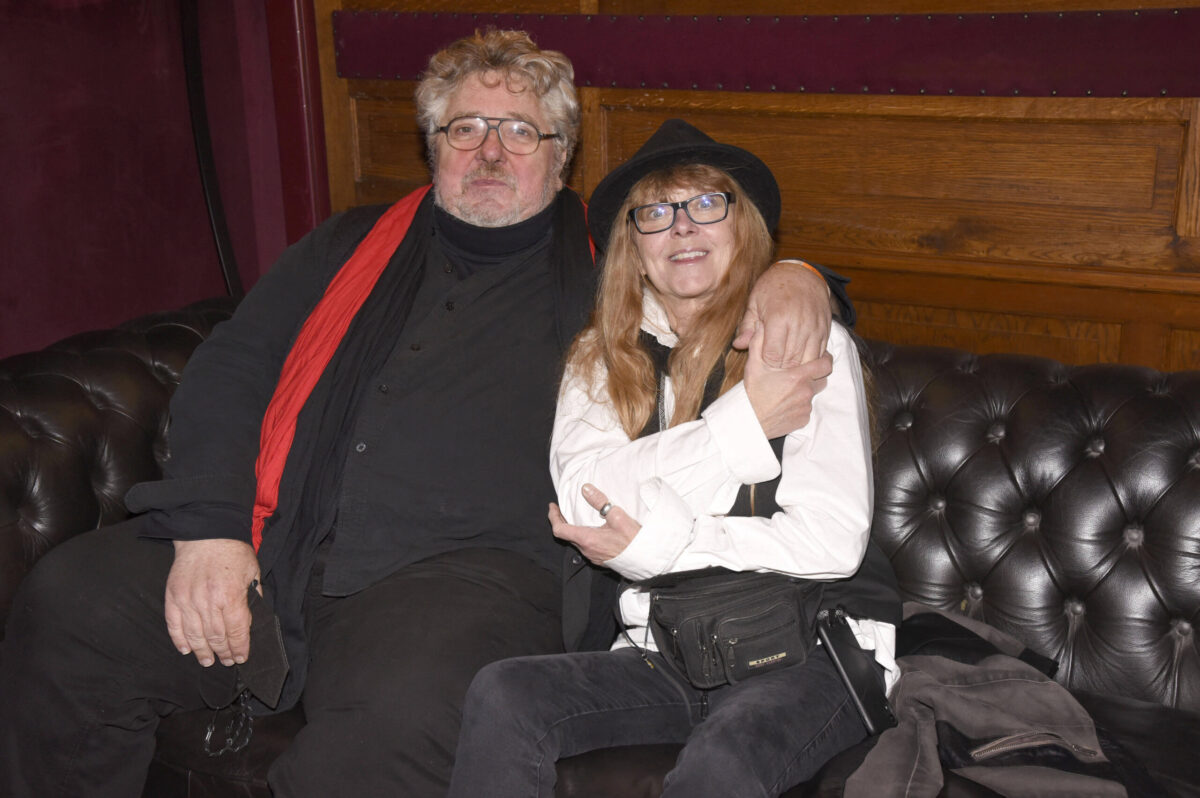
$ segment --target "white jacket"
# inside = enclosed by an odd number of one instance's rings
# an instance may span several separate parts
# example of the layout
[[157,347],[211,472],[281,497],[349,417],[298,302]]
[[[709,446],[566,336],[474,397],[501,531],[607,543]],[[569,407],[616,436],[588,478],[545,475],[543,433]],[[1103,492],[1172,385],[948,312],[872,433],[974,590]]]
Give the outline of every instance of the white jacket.
[[[595,376],[595,402],[579,375],[569,365],[560,392],[551,446],[551,472],[563,513],[570,524],[600,526],[604,521],[581,496],[580,487],[591,482],[643,526],[624,552],[603,564],[630,580],[710,566],[723,566],[732,570],[774,571],[807,578],[830,579],[853,575],[865,554],[872,514],[872,471],[867,409],[860,362],[851,335],[835,323],[828,346],[834,367],[825,388],[814,399],[810,423],[786,436],[781,478],[775,498],[782,510],[770,518],[727,516],[742,485],[774,479],[781,469],[740,382],[716,400],[695,420],[643,438],[630,441],[608,401],[602,373]],[[653,651],[655,642],[646,631],[648,595],[633,588],[620,596],[620,612],[633,640]],[[886,624],[859,621],[854,628],[860,644],[873,650],[893,681],[894,628]],[[670,347],[678,343],[660,304],[646,292],[642,328]],[[665,413],[669,419],[674,404],[668,381]]]

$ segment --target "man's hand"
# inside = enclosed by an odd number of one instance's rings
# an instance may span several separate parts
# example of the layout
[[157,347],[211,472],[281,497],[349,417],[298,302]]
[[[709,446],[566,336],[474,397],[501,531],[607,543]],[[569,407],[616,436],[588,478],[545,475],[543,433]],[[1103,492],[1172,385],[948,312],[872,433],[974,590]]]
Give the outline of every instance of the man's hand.
[[[611,506],[604,519],[605,523],[599,527],[580,526],[568,524],[555,502],[549,506],[549,517],[555,537],[574,544],[589,561],[601,565],[620,554],[636,536],[642,527],[620,507]],[[593,508],[600,510],[608,501],[606,495],[588,483],[580,490],[585,499]]]
[[813,397],[824,387],[833,366],[832,356],[827,353],[802,365],[784,369],[775,368],[765,363],[763,357],[763,337],[760,333],[752,338],[745,369],[744,382],[751,405],[767,438],[772,439],[789,433],[806,425],[811,415]]
[[824,279],[801,263],[777,262],[761,276],[751,292],[746,311],[733,344],[737,349],[747,349],[756,334],[765,336],[761,359],[771,368],[788,368],[812,361],[825,353],[832,317],[830,293]]
[[227,666],[244,663],[249,655],[251,615],[246,594],[251,583],[259,578],[259,568],[253,546],[227,538],[194,541],[174,541],[175,559],[167,579],[165,603],[165,615],[168,631],[172,641],[182,654],[192,653],[203,667],[209,667],[217,660]]

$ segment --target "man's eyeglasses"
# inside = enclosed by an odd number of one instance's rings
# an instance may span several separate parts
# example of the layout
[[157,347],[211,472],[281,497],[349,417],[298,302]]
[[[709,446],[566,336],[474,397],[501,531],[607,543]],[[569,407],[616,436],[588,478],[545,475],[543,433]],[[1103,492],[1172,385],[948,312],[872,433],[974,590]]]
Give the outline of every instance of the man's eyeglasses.
[[674,224],[678,210],[682,209],[695,224],[714,224],[727,218],[729,205],[736,201],[734,195],[729,192],[711,192],[677,202],[647,204],[630,209],[629,216],[640,234],[651,234],[669,230]]
[[481,147],[491,129],[496,129],[501,145],[512,154],[528,155],[536,151],[542,139],[551,139],[560,137],[558,133],[542,134],[534,124],[520,119],[465,116],[453,119],[445,125],[437,128],[437,132],[444,133],[450,146],[459,150],[469,151]]

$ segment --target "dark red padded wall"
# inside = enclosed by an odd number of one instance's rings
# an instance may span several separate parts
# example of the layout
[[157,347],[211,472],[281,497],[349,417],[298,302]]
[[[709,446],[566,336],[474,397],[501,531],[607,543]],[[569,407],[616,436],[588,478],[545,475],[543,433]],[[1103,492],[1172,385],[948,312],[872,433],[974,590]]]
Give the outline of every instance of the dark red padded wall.
[[415,79],[433,49],[484,26],[527,29],[541,46],[561,49],[573,60],[578,85],[629,88],[930,95],[1149,97],[1200,95],[1200,8],[1090,12],[751,16],[524,14],[365,12],[333,12],[338,75],[349,78]]
[[[0,322],[0,356],[40,347],[70,333],[112,325],[143,313],[175,307],[225,292],[203,198],[189,118],[177,3],[160,0],[31,0],[0,3]],[[250,286],[285,246],[265,9],[238,0],[201,0],[200,23],[213,144],[230,233],[245,285]]]

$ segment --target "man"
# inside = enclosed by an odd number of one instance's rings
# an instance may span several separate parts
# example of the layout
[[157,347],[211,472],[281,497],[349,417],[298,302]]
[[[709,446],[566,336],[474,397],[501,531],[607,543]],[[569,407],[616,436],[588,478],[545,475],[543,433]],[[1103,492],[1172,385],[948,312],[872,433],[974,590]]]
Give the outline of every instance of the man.
[[[538,50],[523,33],[493,31],[457,42],[434,56],[418,90],[419,120],[427,133],[434,184],[386,209],[357,209],[332,219],[292,248],[193,357],[172,402],[171,455],[163,481],[135,486],[126,503],[142,516],[66,543],[47,555],[23,585],[12,614],[0,674],[0,793],[15,796],[133,796],[141,790],[159,716],[178,709],[226,706],[248,689],[261,704],[282,709],[303,701],[308,724],[270,771],[277,796],[441,795],[448,782],[463,696],[474,671],[498,658],[609,644],[612,581],[550,535],[544,509],[554,497],[546,461],[561,355],[591,309],[593,273],[581,202],[562,183],[578,134],[579,113],[570,64],[560,53]],[[799,316],[808,327],[768,324],[767,347],[821,353],[829,322],[828,290],[808,269],[776,267],[757,290],[740,344],[745,346],[766,316]],[[792,370],[795,412],[803,414],[829,363],[822,359]]]

